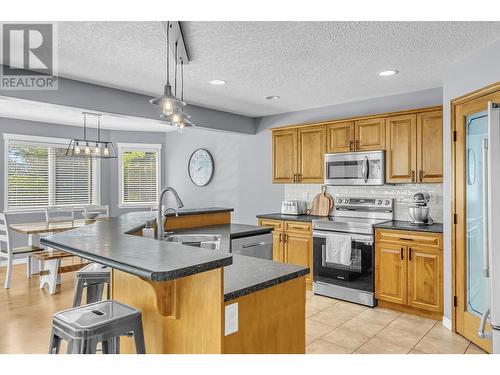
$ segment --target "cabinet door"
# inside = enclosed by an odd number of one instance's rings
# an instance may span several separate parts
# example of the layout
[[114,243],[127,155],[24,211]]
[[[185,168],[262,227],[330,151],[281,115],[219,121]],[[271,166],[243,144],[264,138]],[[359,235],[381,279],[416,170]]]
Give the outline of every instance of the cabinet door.
[[263,218],[259,218],[258,223],[259,226],[269,227],[273,227],[273,260],[275,261],[284,262],[284,249],[283,240],[284,236],[283,234],[284,222],[279,220],[269,219]]
[[361,120],[355,122],[355,147],[356,151],[360,151],[381,150],[385,149],[385,118],[372,118],[374,119]]
[[279,130],[273,131],[273,183],[293,183],[295,175],[297,172],[297,129],[286,129],[284,130]]
[[354,137],[355,131],[354,122],[349,122],[336,123],[327,125],[327,152],[331,153],[344,152],[354,151]]
[[280,262],[284,262],[284,253],[283,236],[283,232],[281,231],[274,230],[273,233],[273,260],[276,261]]
[[307,127],[298,130],[298,182],[305,183],[323,183],[324,179],[324,155],[326,151],[326,125],[321,126]]
[[417,176],[418,182],[428,183],[437,183],[443,181],[443,125],[442,110],[417,114],[417,160],[418,174]]
[[407,298],[407,276],[406,247],[392,244],[376,243],[375,274],[375,294],[377,299],[383,300],[399,304],[406,304]]
[[442,250],[431,249],[420,247],[408,247],[408,305],[418,308],[438,312],[443,312],[443,271]]
[[291,264],[302,266],[310,268],[310,273],[306,277],[306,282],[311,282],[313,273],[312,268],[312,235],[302,235],[291,233],[286,233],[285,245],[284,248],[285,262]]
[[407,183],[416,182],[416,115],[400,115],[386,118],[386,136],[387,140],[386,149],[386,182],[391,183]]

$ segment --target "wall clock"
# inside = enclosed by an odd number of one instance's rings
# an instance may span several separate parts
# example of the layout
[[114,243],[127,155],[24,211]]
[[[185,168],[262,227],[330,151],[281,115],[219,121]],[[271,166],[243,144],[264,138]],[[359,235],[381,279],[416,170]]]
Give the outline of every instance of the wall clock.
[[189,160],[188,166],[188,170],[189,176],[191,180],[195,185],[200,186],[205,186],[209,184],[213,177],[214,173],[214,161],[210,152],[204,149],[196,149],[192,154]]

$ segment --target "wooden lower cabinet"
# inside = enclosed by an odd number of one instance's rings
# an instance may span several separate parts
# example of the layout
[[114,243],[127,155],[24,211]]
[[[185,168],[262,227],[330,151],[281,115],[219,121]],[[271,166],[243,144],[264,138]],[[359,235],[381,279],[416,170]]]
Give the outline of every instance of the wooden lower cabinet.
[[443,262],[441,250],[429,249],[421,247],[408,247],[408,297],[407,304],[414,307],[431,311],[442,312],[442,304],[443,298],[442,294],[443,276]]
[[287,233],[285,238],[284,247],[284,259],[285,263],[297,265],[307,267],[311,269],[311,273],[306,276],[306,281],[311,283],[312,277],[312,235],[303,234]]
[[405,254],[406,251],[404,247],[392,244],[381,243],[376,245],[376,256],[375,263],[376,283],[375,287],[377,299],[384,300],[400,304],[406,304],[407,300],[407,266]]
[[306,222],[286,221],[267,219],[259,219],[258,225],[273,227],[273,260],[275,261],[302,266],[310,268],[310,272],[306,277],[306,282],[311,284],[313,271],[312,261],[313,241],[312,236],[311,223]]
[[399,308],[404,311],[416,313],[438,319],[443,315],[443,260],[442,235],[434,233],[412,232],[376,229],[375,259],[375,295],[381,306]]

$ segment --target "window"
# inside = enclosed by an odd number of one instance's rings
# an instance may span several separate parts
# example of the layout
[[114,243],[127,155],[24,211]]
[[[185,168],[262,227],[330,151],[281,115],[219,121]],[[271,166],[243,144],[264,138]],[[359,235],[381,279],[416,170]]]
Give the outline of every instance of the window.
[[147,206],[157,203],[161,178],[160,173],[160,161],[161,145],[133,144],[124,144],[118,143],[118,162],[120,170],[119,183],[120,206]]
[[66,151],[69,140],[9,134],[4,134],[5,146],[5,209],[10,210],[23,210],[38,209],[50,206],[78,206],[99,204],[99,162],[94,158],[66,156]]

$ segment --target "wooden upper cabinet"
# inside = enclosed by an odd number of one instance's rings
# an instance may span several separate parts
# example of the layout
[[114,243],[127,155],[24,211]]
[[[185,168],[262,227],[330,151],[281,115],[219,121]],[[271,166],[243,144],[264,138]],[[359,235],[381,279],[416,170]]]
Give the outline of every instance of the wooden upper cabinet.
[[443,269],[442,250],[431,249],[423,247],[408,247],[408,300],[407,304],[414,307],[431,311],[440,312],[443,310]]
[[354,151],[354,141],[355,127],[353,121],[346,122],[334,123],[327,125],[327,152],[330,153],[345,152]]
[[355,151],[364,151],[381,150],[385,149],[385,118],[371,118],[373,119],[361,120],[355,122]]
[[299,183],[323,183],[324,179],[324,155],[326,152],[326,125],[321,126],[298,128],[298,151],[297,162],[298,160],[297,177]]
[[443,181],[443,122],[442,110],[422,113],[417,114],[417,164],[418,168],[417,181],[425,183],[430,182],[434,183]]
[[376,244],[375,258],[375,294],[377,299],[383,300],[399,304],[406,304],[407,298],[407,273],[406,248],[402,246],[383,243]]
[[297,172],[297,129],[285,129],[283,130],[277,130],[273,131],[273,142],[272,146],[273,152],[273,183],[293,183],[295,180],[295,176]]
[[417,115],[401,115],[386,118],[386,182],[391,183],[410,183],[416,181],[416,129]]

